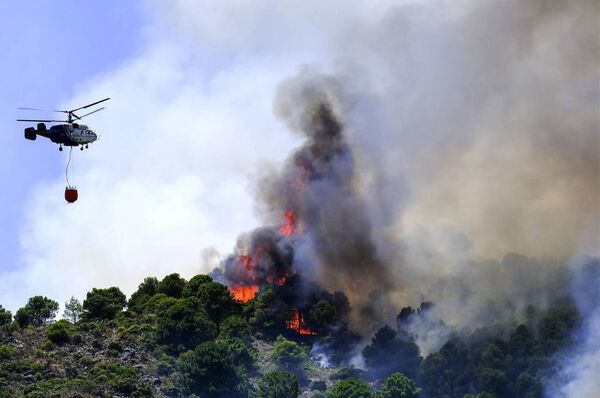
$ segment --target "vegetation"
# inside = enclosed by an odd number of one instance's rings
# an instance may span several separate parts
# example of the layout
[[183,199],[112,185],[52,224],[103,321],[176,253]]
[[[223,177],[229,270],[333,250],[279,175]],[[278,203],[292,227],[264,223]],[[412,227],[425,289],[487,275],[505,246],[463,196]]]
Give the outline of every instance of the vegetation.
[[157,292],[164,294],[168,296],[176,298],[180,298],[182,295],[183,288],[186,282],[185,279],[181,278],[178,273],[174,273],[164,277],[158,284],[157,288]]
[[83,307],[79,300],[72,296],[69,301],[65,303],[65,309],[62,317],[72,323],[77,323],[81,319],[81,315],[83,311]]
[[396,372],[400,372],[412,378],[416,377],[416,371],[419,367],[421,362],[420,352],[418,346],[413,342],[412,338],[402,331],[397,331],[386,325],[377,331],[370,345],[366,346],[363,351],[363,355],[365,359],[365,363],[371,371],[375,378],[382,378],[390,375]]
[[30,298],[25,306],[17,310],[15,317],[16,323],[22,328],[30,325],[33,326],[40,326],[48,324],[55,316],[59,306],[57,302],[46,297],[40,296],[35,296]]
[[187,298],[173,301],[171,305],[162,312],[158,320],[156,331],[156,342],[168,345],[172,352],[178,353],[185,350],[192,349],[201,343],[215,337],[216,333],[216,327],[213,322],[209,319],[206,313],[195,298]]
[[63,319],[49,325],[46,330],[46,333],[49,340],[56,344],[62,344],[67,342],[70,340],[70,336],[73,331],[73,327],[68,321]]
[[274,345],[274,349],[271,358],[274,364],[281,370],[301,374],[308,357],[306,353],[296,342],[288,340],[281,336],[279,336]]
[[[362,351],[366,370],[346,366],[360,338],[349,330],[345,321],[349,310],[348,299],[341,293],[330,294],[311,286],[312,302],[297,310],[280,286],[265,286],[254,299],[244,304],[236,301],[226,287],[206,275],[196,275],[188,281],[173,273],[160,281],[153,277],[146,278],[128,300],[117,287],[90,290],[82,304],[74,296],[65,305],[64,319],[54,321],[58,308],[56,301],[40,296],[31,297],[14,315],[0,306],[0,397],[119,396],[143,397],[276,398],[296,398],[300,395],[321,398],[534,398],[543,396],[542,386],[556,375],[556,360],[572,342],[573,332],[580,324],[579,313],[567,300],[545,311],[538,310],[527,324],[517,325],[503,337],[488,330],[477,330],[469,334],[457,334],[439,349],[423,358],[413,338],[402,329],[416,311],[404,310],[399,315],[398,329],[385,326],[379,329]],[[312,334],[302,335],[287,327],[300,310]],[[323,354],[333,365],[327,368],[319,367],[316,354]]]
[[201,396],[222,397],[247,397],[248,389],[246,382],[248,368],[237,363],[234,359],[236,349],[230,346],[230,342],[219,340],[203,342],[193,350],[188,351],[181,355],[177,362],[182,374],[183,383],[187,392],[197,394]]
[[109,320],[115,318],[118,312],[122,311],[126,304],[126,296],[116,287],[112,287],[105,289],[98,289],[94,288],[91,292],[88,292],[82,306],[83,310],[83,317],[87,320]]
[[326,393],[326,398],[369,398],[373,397],[373,393],[371,389],[366,382],[355,377],[351,377],[335,383],[332,388]]
[[421,390],[422,389],[418,388],[413,380],[400,373],[395,373],[385,379],[375,398],[417,398]]
[[11,323],[12,321],[12,313],[8,310],[4,308],[0,304],[0,326],[6,325]]
[[259,398],[297,398],[300,393],[297,376],[292,373],[280,371],[274,371],[266,374],[261,380],[258,386],[256,397]]

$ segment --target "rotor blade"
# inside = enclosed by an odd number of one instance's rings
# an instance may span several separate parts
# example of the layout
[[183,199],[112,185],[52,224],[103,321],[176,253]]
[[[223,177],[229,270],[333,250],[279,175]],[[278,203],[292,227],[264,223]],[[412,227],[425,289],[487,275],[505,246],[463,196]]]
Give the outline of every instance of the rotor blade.
[[20,107],[16,109],[23,110],[29,110],[44,111],[44,109],[36,108],[24,107]]
[[[66,112],[74,112],[78,110],[84,109],[89,107],[100,103],[106,101],[110,99],[111,98],[106,98],[95,102],[78,108],[68,111]],[[62,112],[64,112],[63,110]]]
[[77,117],[79,119],[81,119],[87,116],[102,110],[106,108],[103,107],[88,113],[84,115],[79,117],[78,116],[73,114],[73,116]]
[[68,123],[68,121],[60,120],[48,120],[30,119],[17,119],[17,121],[22,122],[37,122],[56,123]]

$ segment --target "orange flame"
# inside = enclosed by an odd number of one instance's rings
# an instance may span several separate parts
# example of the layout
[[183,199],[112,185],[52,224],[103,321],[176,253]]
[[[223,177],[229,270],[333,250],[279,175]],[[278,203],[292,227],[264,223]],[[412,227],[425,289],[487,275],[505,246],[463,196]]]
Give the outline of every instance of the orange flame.
[[295,232],[296,228],[296,223],[297,219],[296,214],[291,210],[289,210],[284,213],[284,224],[281,226],[280,231],[283,235],[288,236],[290,236]]
[[230,287],[230,290],[233,295],[235,299],[243,303],[245,303],[254,298],[258,292],[259,289],[258,286],[243,286],[237,285]]
[[294,319],[287,321],[286,325],[288,329],[296,330],[299,334],[304,335],[316,335],[316,333],[308,328],[305,323],[302,314],[294,307]]

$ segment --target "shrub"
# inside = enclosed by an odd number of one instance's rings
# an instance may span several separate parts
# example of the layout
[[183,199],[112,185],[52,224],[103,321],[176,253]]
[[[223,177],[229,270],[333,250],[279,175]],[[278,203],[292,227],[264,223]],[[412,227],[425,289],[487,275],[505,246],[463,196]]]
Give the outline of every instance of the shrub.
[[295,372],[301,372],[306,361],[307,361],[308,357],[304,349],[294,342],[286,339],[279,335],[274,345],[274,350],[271,358],[280,370]]
[[54,343],[59,345],[70,341],[70,336],[73,331],[73,327],[67,320],[63,319],[48,326],[46,330],[47,338]]
[[139,372],[134,368],[128,365],[124,365],[117,362],[110,361],[106,362],[101,362],[96,364],[90,369],[89,376],[93,381],[99,384],[106,384],[116,391],[124,394],[133,395],[133,393],[140,390],[145,391],[147,390],[147,386],[139,380]]
[[297,398],[300,393],[297,376],[293,373],[278,371],[265,374],[259,383],[256,395],[257,398]]
[[234,364],[238,367],[242,367],[244,371],[249,371],[254,368],[255,360],[255,353],[249,349],[247,345],[241,339],[237,338],[219,339],[220,344],[224,344]]
[[10,359],[14,357],[16,353],[16,349],[13,348],[8,346],[0,345],[0,360],[6,360]]

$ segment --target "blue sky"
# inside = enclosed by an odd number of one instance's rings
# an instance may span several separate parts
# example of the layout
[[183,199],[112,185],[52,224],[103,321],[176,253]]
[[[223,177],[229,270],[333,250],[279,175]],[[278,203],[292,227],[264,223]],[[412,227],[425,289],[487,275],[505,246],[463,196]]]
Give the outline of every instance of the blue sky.
[[81,82],[114,66],[137,51],[142,42],[143,11],[139,2],[114,0],[85,2],[73,0],[47,1],[20,0],[0,2],[0,12],[4,17],[0,29],[0,48],[2,52],[2,61],[0,69],[0,130],[0,180],[4,188],[0,200],[0,269],[8,269],[17,266],[19,245],[19,229],[27,210],[24,205],[33,186],[54,178],[63,171],[63,157],[57,148],[44,140],[33,142],[23,140],[23,129],[27,124],[15,122],[16,118],[57,117],[48,112],[34,112],[16,111],[17,107],[37,107],[45,109],[54,109],[75,95],[81,88]]

